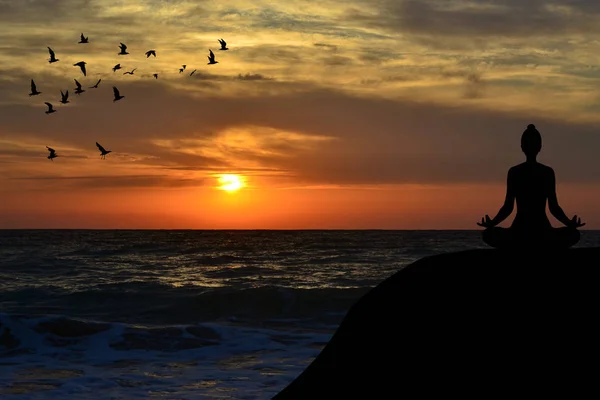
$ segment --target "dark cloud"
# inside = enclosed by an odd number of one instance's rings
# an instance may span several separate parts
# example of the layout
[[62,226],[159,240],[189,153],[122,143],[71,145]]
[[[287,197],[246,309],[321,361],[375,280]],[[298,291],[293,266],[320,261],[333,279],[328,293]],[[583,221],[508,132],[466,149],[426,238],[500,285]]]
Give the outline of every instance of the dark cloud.
[[246,81],[252,81],[269,80],[273,80],[273,78],[270,78],[265,76],[261,74],[253,74],[247,73],[243,75],[242,74],[238,74],[238,75],[235,79]]
[[338,46],[336,45],[324,43],[313,43],[313,46],[320,47],[332,52],[336,52],[338,50]]
[[499,36],[524,38],[538,36],[553,36],[569,34],[588,34],[599,31],[598,24],[598,17],[600,13],[600,3],[594,1],[578,0],[565,1],[561,0],[481,0],[474,2],[463,0],[380,0],[375,14],[365,13],[359,8],[353,8],[347,17],[351,20],[370,26],[408,34],[424,35],[472,37],[479,36]]
[[486,84],[482,77],[481,73],[471,73],[466,76],[466,87],[464,97],[470,99],[474,99],[483,97],[484,93],[484,89]]
[[72,188],[85,189],[127,188],[154,187],[166,187],[170,188],[202,186],[204,182],[202,179],[190,178],[180,178],[167,175],[120,175],[118,176],[33,176],[8,178],[11,180],[22,180],[46,182],[55,182],[60,181],[62,185]]
[[326,58],[324,60],[325,65],[330,66],[346,66],[354,64],[354,60],[352,58],[348,57],[334,55]]

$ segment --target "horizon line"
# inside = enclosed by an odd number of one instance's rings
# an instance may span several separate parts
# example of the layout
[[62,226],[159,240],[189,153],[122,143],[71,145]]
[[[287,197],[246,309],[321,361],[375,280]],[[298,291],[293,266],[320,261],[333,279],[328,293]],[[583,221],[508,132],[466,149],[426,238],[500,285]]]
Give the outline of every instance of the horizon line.
[[[427,229],[409,229],[369,228],[289,228],[287,229],[281,228],[276,229],[268,228],[196,228],[0,228],[0,231],[30,231],[35,230],[39,231],[44,230],[83,231],[463,231],[467,232],[480,231],[484,229],[464,229],[458,228],[436,229],[431,228]],[[600,229],[577,229],[580,231],[600,231]]]

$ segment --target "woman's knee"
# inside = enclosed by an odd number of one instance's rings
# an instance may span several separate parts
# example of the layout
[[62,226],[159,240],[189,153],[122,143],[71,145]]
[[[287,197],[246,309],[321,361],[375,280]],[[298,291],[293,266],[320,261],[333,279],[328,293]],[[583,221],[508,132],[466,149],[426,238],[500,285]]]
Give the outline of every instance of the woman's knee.
[[490,228],[486,228],[482,233],[482,240],[487,244],[492,247],[497,247],[501,244],[500,242],[502,241],[500,237],[501,233],[500,228],[494,227]]

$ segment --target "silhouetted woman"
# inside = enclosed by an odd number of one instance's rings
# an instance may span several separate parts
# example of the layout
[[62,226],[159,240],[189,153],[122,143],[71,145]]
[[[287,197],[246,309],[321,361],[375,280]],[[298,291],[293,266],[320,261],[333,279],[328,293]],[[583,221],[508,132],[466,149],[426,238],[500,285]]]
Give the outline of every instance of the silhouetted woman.
[[[542,147],[541,135],[532,123],[523,133],[521,139],[521,148],[526,157],[526,161],[508,169],[506,200],[496,216],[491,220],[488,214],[477,224],[486,228],[483,233],[483,239],[488,245],[498,248],[525,248],[532,247],[567,248],[577,243],[581,237],[577,228],[586,225],[576,216],[569,220],[558,203],[555,187],[555,175],[553,169],[537,162],[536,158]],[[515,200],[517,205],[517,214],[510,228],[496,227],[512,213]],[[546,200],[550,212],[556,219],[566,226],[561,228],[553,228],[546,214]]]

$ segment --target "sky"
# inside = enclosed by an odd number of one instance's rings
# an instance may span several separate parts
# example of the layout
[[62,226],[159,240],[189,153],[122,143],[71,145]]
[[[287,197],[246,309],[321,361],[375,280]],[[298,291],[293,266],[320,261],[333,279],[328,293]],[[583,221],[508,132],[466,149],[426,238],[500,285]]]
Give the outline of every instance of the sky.
[[[569,217],[577,213],[589,229],[600,229],[600,135],[597,128],[600,117],[600,2],[581,0],[300,0],[294,1],[230,0],[208,1],[166,0],[0,0],[0,228],[205,229],[481,229],[475,224],[485,213],[493,217],[504,201],[507,168],[524,161],[519,138],[528,124],[534,123],[544,137],[539,160],[556,171],[558,200]],[[219,180],[222,174],[236,175],[245,185],[237,191],[221,190]],[[113,151],[102,161],[95,142]],[[60,91],[69,89],[69,104],[60,104]],[[113,103],[113,85],[126,97]],[[86,91],[80,95],[73,94],[76,78]],[[207,65],[209,48],[215,53],[217,64]],[[48,46],[54,50],[59,62],[49,63]],[[88,76],[72,65],[85,60]],[[41,94],[29,97],[32,78]],[[118,55],[120,42],[127,44],[129,55]],[[56,150],[58,157],[49,161],[46,145]],[[226,40],[229,50],[220,52],[219,38]],[[46,115],[46,100],[58,111]],[[145,58],[148,49],[156,49],[156,57]],[[82,31],[90,42],[77,44]],[[134,75],[122,74],[137,67]],[[124,68],[112,72],[118,62]],[[101,79],[98,88],[88,88]]]

